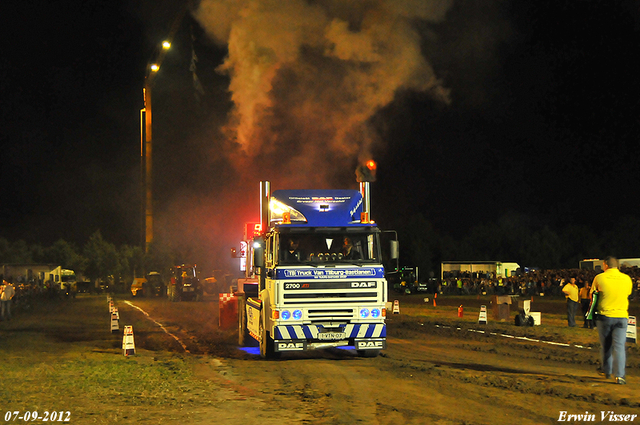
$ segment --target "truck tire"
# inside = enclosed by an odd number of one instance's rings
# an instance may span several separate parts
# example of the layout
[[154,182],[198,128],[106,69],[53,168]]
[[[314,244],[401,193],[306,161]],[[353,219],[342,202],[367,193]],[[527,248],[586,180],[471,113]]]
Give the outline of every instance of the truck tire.
[[264,321],[265,320],[261,319],[261,323],[262,335],[260,343],[260,354],[262,358],[269,359],[274,359],[280,357],[280,352],[275,352],[275,347],[273,339],[270,337],[270,333],[264,329]]
[[514,322],[515,326],[522,326],[522,323],[523,319],[521,314],[517,314],[515,317]]

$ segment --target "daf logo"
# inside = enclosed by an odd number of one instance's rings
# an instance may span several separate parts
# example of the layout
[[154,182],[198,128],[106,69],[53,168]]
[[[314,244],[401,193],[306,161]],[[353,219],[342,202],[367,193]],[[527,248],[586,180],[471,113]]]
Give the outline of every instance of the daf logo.
[[364,341],[362,342],[358,342],[358,349],[376,349],[383,348],[383,342],[381,341]]
[[351,285],[352,288],[367,288],[376,287],[376,282],[352,282]]
[[282,351],[287,350],[300,350],[304,349],[304,345],[301,341],[297,343],[278,343],[278,350]]

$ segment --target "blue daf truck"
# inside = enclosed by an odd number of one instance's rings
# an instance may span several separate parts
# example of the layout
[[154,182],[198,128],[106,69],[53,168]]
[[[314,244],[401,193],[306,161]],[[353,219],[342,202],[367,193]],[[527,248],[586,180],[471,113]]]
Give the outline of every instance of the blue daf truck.
[[[245,284],[246,300],[241,307],[240,332],[259,342],[261,357],[275,357],[284,352],[300,351],[336,347],[353,347],[360,356],[373,357],[386,347],[386,318],[387,284],[381,254],[381,230],[368,218],[368,187],[364,190],[278,190],[271,193],[269,182],[261,182],[261,234],[250,241],[255,282],[253,291]],[[392,251],[397,251],[397,245],[392,245]]]

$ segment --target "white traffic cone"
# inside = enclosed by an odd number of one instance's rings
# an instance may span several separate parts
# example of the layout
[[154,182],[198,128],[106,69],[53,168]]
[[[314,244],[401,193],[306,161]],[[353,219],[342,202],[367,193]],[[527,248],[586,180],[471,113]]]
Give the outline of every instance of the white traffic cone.
[[119,330],[119,314],[117,308],[114,308],[110,315],[111,317],[111,332],[118,332]]
[[124,326],[124,333],[122,347],[124,356],[135,355],[135,347],[133,331],[132,326]]

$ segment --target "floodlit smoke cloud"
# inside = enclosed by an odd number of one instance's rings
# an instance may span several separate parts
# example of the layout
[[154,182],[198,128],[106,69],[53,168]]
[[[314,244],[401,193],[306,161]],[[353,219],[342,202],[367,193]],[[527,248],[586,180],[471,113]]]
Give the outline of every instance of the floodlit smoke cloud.
[[413,90],[431,93],[435,98],[448,102],[448,93],[421,52],[421,40],[413,25],[418,21],[438,22],[443,19],[453,0],[317,0],[202,0],[195,16],[215,42],[228,47],[228,56],[218,70],[230,76],[230,90],[234,107],[225,130],[226,138],[236,142],[240,153],[234,157],[238,167],[277,168],[281,173],[266,172],[268,178],[289,185],[314,187],[335,186],[353,182],[353,171],[357,161],[365,159],[380,141],[368,125],[369,120],[383,107],[391,103],[399,90]]
[[399,91],[411,90],[431,93],[437,99],[448,103],[448,93],[421,52],[421,38],[414,25],[442,21],[453,0],[202,0],[194,15],[216,43],[228,49],[228,55],[217,71],[229,76],[229,91],[234,105],[220,133],[216,130],[197,139],[207,147],[197,150],[207,157],[209,166],[197,170],[190,167],[188,175],[198,176],[195,181],[183,181],[184,189],[164,205],[158,216],[158,228],[162,230],[162,238],[180,252],[185,262],[207,262],[217,268],[237,271],[238,261],[230,259],[228,247],[239,247],[244,223],[259,220],[259,180],[270,180],[274,189],[323,188],[356,189],[355,170],[358,161],[363,161],[384,144],[370,123],[380,109],[391,103]]

